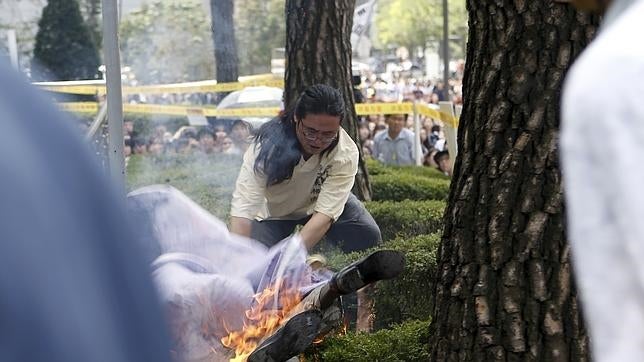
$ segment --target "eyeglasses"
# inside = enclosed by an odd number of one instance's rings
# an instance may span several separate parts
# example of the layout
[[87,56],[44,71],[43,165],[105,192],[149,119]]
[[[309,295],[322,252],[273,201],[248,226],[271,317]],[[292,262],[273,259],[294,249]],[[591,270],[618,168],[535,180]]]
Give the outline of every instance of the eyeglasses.
[[301,126],[302,133],[305,138],[310,141],[314,141],[319,140],[320,142],[325,144],[333,142],[338,136],[337,131],[333,132],[322,132],[306,126],[300,121],[297,123]]

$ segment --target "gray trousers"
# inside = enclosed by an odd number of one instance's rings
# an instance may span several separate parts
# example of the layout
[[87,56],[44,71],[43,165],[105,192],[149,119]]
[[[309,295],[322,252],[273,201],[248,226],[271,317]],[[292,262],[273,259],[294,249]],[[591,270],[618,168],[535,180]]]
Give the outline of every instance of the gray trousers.
[[[350,194],[344,208],[343,212],[336,222],[333,223],[325,236],[326,240],[338,246],[345,252],[350,252],[367,249],[376,245],[381,241],[381,233],[379,228],[374,219],[359,200],[352,194]],[[304,225],[310,218],[310,216],[297,220],[273,220],[253,221],[251,234],[252,238],[261,242],[268,246],[272,246],[292,234],[297,225]]]

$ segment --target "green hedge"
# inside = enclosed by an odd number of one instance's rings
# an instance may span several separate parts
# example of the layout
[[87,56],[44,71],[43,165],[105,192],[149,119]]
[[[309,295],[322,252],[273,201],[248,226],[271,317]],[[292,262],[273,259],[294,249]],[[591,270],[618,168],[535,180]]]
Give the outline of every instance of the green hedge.
[[421,235],[413,238],[405,239],[401,238],[384,243],[380,246],[369,250],[347,254],[336,251],[327,252],[329,267],[336,271],[356,260],[376,250],[383,249],[389,249],[403,252],[406,259],[405,270],[400,276],[392,280],[379,282],[374,294],[376,319],[374,325],[375,329],[386,328],[393,324],[412,319],[428,320],[430,316],[438,247],[440,242],[440,235],[437,233],[429,235]]
[[430,178],[403,173],[397,174],[392,174],[386,173],[372,176],[370,180],[372,188],[372,200],[383,200],[400,201],[408,199],[411,200],[446,200],[449,192],[450,181],[442,179]]
[[380,162],[370,158],[366,158],[365,160],[365,164],[367,168],[368,172],[370,176],[385,174],[391,173],[392,170]]
[[368,159],[365,161],[370,176],[374,175],[391,174],[404,174],[445,180],[449,180],[450,178],[435,168],[423,166],[388,166],[376,160]]
[[406,237],[413,237],[419,235],[434,233],[442,229],[443,220],[442,220],[446,202],[435,200],[418,201],[406,200],[397,202],[391,201],[375,201],[367,202],[365,205],[381,229],[383,240],[391,240],[399,236]]
[[321,344],[311,348],[306,354],[306,360],[330,362],[338,362],[353,361],[362,362],[385,361],[389,362],[404,361],[427,361],[429,357],[429,321],[408,321],[389,330],[382,330],[371,334],[357,333],[359,334],[349,333],[343,336],[328,336]]

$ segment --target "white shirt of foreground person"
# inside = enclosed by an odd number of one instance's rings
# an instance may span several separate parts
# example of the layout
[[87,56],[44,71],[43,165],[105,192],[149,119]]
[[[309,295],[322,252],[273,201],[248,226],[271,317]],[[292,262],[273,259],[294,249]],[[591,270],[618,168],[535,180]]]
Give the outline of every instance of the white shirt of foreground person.
[[597,37],[579,58],[570,71],[564,89],[562,108],[562,161],[572,255],[585,318],[589,327],[593,359],[600,362],[644,361],[644,42],[640,39],[644,33],[644,1],[613,1]]

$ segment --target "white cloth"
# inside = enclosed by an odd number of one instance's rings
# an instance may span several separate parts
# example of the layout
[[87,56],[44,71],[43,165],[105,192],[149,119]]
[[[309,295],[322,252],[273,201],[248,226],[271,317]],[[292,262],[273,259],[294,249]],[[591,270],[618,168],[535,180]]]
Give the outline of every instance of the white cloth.
[[225,224],[199,206],[178,190],[166,185],[152,185],[131,192],[127,198],[129,214],[140,236],[137,238],[152,261],[152,278],[156,285],[159,297],[170,325],[173,351],[179,361],[207,361],[211,362],[228,361],[231,357],[231,351],[222,345],[221,338],[227,336],[229,331],[240,331],[246,321],[244,312],[253,306],[255,294],[278,284],[281,288],[266,306],[266,311],[281,305],[281,290],[298,291],[303,295],[326,282],[323,275],[313,273],[306,263],[306,252],[300,237],[296,235],[286,239],[269,249],[258,242],[230,233]]
[[[623,362],[644,360],[644,108],[644,44],[640,38],[644,31],[644,0],[625,7],[630,0],[614,2],[610,15],[611,22],[604,24],[597,37],[571,69],[565,85],[562,107],[562,161],[573,261],[585,315],[590,334],[593,359],[599,362]],[[626,9],[620,15],[614,9]]]

